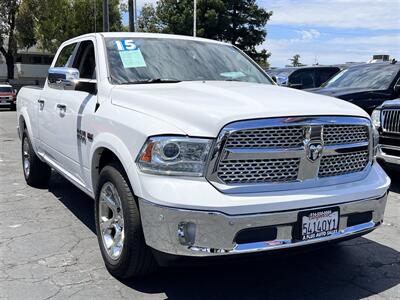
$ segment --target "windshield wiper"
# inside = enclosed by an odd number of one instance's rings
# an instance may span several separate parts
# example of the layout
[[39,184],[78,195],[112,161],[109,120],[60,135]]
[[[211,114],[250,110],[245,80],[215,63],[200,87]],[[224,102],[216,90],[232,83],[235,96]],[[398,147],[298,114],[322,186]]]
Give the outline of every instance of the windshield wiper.
[[143,84],[160,83],[177,83],[181,82],[180,80],[170,79],[155,78],[151,79],[140,80],[132,81],[128,81],[120,83],[121,84]]

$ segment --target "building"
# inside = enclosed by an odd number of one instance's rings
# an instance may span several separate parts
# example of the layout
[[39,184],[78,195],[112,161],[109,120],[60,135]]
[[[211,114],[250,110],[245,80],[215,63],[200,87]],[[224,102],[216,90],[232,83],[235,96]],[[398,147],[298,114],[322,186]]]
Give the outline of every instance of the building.
[[[46,51],[41,50],[34,46],[28,49],[18,50],[16,57],[16,61],[14,67],[14,79],[11,83],[16,85],[35,84],[42,84],[47,76],[47,73],[53,59],[54,55],[53,55]],[[0,81],[5,81],[7,78],[7,66],[5,62],[4,57],[0,54]]]

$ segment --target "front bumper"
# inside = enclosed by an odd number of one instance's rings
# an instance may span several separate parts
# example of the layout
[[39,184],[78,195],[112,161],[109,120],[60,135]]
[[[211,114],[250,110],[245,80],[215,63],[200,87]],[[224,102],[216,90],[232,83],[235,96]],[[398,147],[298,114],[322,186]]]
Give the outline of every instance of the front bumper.
[[[387,194],[381,197],[348,202],[335,205],[312,207],[302,209],[254,214],[236,215],[232,216],[219,212],[182,209],[160,206],[139,198],[140,211],[146,243],[151,247],[159,251],[170,254],[186,256],[213,256],[266,251],[301,246],[356,236],[371,231],[382,223],[387,199]],[[300,212],[312,209],[324,209],[331,207],[338,207],[340,211],[339,232],[329,236],[306,241],[295,240],[293,233]],[[235,241],[238,233],[249,228],[276,228],[276,235],[274,239],[254,241],[250,243],[239,243]],[[349,225],[349,217],[361,213],[370,213],[371,218],[358,223]]]
[[399,156],[395,155],[398,153],[400,154],[400,148],[400,147],[391,145],[383,145],[383,144],[378,146],[377,158],[379,161],[383,161],[385,163],[395,165],[400,165],[400,155]]

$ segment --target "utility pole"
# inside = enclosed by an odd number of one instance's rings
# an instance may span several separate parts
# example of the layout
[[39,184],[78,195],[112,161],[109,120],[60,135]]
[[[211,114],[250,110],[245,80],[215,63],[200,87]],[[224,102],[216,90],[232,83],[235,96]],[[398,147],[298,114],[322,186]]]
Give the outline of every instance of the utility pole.
[[197,25],[197,0],[194,0],[194,4],[193,21],[193,36],[196,37]]
[[134,32],[135,32],[137,28],[136,27],[136,0],[128,0],[128,6],[129,24],[129,31]]
[[109,9],[108,0],[103,0],[103,32],[109,32]]

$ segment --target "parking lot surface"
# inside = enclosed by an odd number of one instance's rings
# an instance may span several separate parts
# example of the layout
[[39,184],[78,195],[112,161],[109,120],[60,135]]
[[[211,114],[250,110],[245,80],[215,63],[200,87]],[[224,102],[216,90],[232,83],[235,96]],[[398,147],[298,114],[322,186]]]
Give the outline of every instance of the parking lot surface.
[[16,112],[0,111],[0,299],[63,299],[67,298],[106,299],[304,299],[400,299],[400,179],[391,172],[392,182],[384,224],[377,230],[363,237],[309,252],[280,256],[268,254],[259,260],[250,262],[232,260],[198,266],[186,266],[163,268],[154,276],[139,280],[121,282],[109,275],[103,264],[95,233],[93,200],[57,174],[53,173],[47,189],[35,189],[25,185],[20,159],[20,143],[16,131]]

